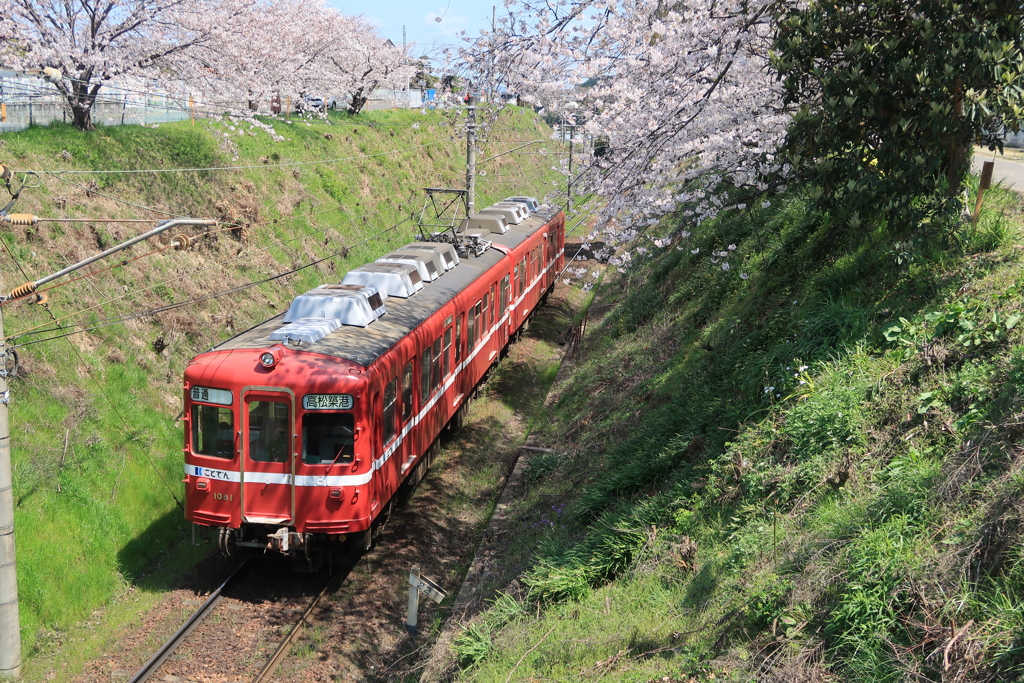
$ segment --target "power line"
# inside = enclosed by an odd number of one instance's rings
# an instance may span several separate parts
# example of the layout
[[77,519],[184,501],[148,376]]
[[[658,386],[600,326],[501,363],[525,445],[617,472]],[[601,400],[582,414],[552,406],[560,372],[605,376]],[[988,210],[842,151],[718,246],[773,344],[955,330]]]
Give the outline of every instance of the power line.
[[[132,430],[131,426],[102,386],[96,379],[92,378],[96,389],[100,392],[124,425],[129,434]],[[147,452],[143,449],[143,453],[166,487],[179,507],[183,510],[183,504],[178,498],[162,473]],[[79,351],[68,338],[69,334],[65,333],[54,338],[64,337],[83,368],[87,366]],[[12,260],[27,280],[27,273],[4,240],[0,240]],[[42,306],[58,329],[64,331],[48,303],[44,302]]]
[[[12,345],[12,348],[19,348],[87,332],[141,317],[144,317],[211,300],[235,293],[282,278],[313,266],[335,257],[340,256],[345,257],[351,250],[401,226],[412,220],[411,216],[370,237],[349,247],[345,247],[333,253],[300,266],[257,281],[253,281],[208,295],[159,307],[136,312],[105,321],[101,323],[62,334]],[[31,334],[42,334],[55,331],[51,329],[34,332]],[[16,339],[18,334],[9,338]]]
[[[232,262],[257,253],[268,252],[276,246],[287,244],[305,239],[347,223],[353,223],[357,221],[357,216],[345,221],[341,221],[287,240],[278,240],[273,244],[254,250],[245,250],[232,258],[209,265],[192,273],[194,275],[216,268],[222,267]],[[127,298],[132,294],[125,294],[105,301],[64,316],[59,320],[65,320],[114,303]],[[43,334],[50,330],[37,330],[43,326],[40,325],[21,331],[15,335],[10,335],[8,339],[18,338],[30,334]],[[169,278],[132,292],[134,294],[151,290],[180,278]],[[125,265],[124,263],[119,263],[109,268],[89,273],[85,278]],[[164,251],[168,246],[140,256],[133,260]],[[40,291],[46,291],[75,281],[72,280]],[[297,216],[289,219],[275,219],[267,223],[276,223],[280,220],[298,220]],[[382,209],[368,215],[383,213]],[[13,303],[16,299],[4,303]],[[225,229],[232,229],[236,225]]]

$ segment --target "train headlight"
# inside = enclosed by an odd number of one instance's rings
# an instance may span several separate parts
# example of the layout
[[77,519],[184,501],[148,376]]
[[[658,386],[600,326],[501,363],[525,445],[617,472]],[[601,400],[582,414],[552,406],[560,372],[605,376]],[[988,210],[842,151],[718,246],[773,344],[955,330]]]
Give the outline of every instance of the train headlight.
[[278,361],[277,357],[270,351],[262,353],[260,357],[260,362],[263,367],[270,368],[274,367]]

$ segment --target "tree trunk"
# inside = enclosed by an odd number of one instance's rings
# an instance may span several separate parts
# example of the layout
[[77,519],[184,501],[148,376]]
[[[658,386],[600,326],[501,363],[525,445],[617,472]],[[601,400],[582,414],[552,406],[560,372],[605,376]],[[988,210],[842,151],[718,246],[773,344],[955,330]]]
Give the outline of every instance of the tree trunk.
[[368,97],[363,93],[365,92],[364,88],[360,87],[352,94],[349,107],[347,111],[351,115],[355,115],[359,113],[368,101]]
[[79,129],[84,131],[95,130],[95,126],[91,118],[91,107],[76,106],[72,106],[73,120],[73,124]]
[[[969,142],[960,140],[954,131],[947,143],[946,174],[948,196],[955,197],[959,195],[966,172],[966,166],[971,154],[971,146]],[[953,112],[957,122],[963,121],[963,105],[964,85],[961,76],[955,76],[951,92],[953,107]]]
[[951,141],[949,145],[946,171],[948,195],[952,197],[959,196],[962,189],[962,184],[966,174],[967,166],[972,150],[971,145],[957,141]]

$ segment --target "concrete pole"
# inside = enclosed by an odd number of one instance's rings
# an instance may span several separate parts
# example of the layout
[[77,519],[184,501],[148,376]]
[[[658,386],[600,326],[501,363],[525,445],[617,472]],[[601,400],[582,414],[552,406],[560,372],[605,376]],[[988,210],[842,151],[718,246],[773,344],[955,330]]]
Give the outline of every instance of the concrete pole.
[[467,173],[466,177],[467,197],[467,215],[475,214],[475,189],[476,167],[476,106],[478,101],[476,97],[471,95],[469,99],[467,113]]
[[8,411],[9,394],[7,378],[7,351],[4,341],[2,309],[0,307],[0,678],[16,678],[20,676],[21,658],[20,627],[15,555],[14,516]]
[[567,199],[567,213],[571,212],[572,208],[572,195],[573,173],[572,169],[573,163],[573,153],[574,133],[576,128],[575,124],[570,124],[569,129],[570,134],[569,143],[568,168]]

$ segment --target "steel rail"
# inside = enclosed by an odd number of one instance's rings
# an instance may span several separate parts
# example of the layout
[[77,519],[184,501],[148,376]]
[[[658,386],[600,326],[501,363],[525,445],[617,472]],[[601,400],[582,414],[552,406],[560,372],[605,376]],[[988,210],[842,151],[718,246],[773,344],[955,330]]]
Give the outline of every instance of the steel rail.
[[308,617],[337,582],[341,578],[347,574],[350,568],[343,566],[328,582],[299,618],[294,626],[275,651],[271,657],[256,676],[252,679],[252,683],[262,683],[266,681],[270,681],[272,676],[287,654],[295,638],[302,630]]
[[140,669],[130,678],[128,683],[142,683],[158,670],[163,663],[195,628],[208,616],[220,601],[224,590],[248,563],[248,559],[241,563],[225,580],[218,588],[213,591],[204,603]]

